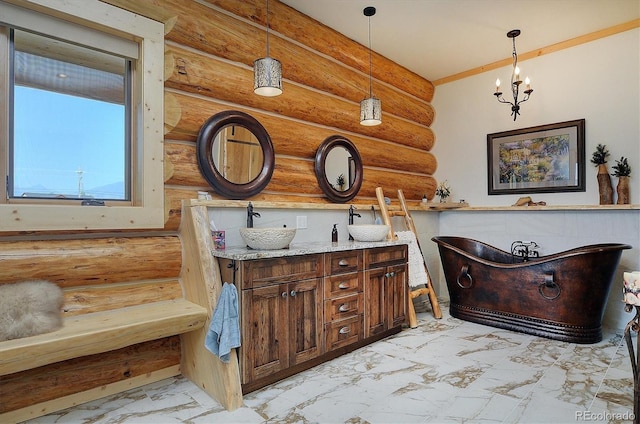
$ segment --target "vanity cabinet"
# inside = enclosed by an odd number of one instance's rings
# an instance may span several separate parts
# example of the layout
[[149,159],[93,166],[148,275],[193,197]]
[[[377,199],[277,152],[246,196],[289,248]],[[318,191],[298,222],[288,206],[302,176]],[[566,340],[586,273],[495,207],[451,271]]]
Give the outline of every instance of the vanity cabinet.
[[316,254],[282,258],[242,261],[222,260],[224,274],[231,281],[236,281],[240,297],[240,328],[242,336],[242,346],[239,350],[240,358],[239,362],[242,384],[246,384],[266,377],[317,357],[323,352],[322,338],[322,291],[323,255]]
[[242,391],[246,393],[400,331],[405,318],[407,255],[407,245],[393,245],[381,247],[364,248],[270,258],[242,259],[218,258],[222,281],[234,282],[239,292],[240,318],[242,346],[237,350]]
[[358,342],[364,335],[364,300],[362,267],[363,269],[363,251],[359,250],[325,253],[325,266],[327,271],[324,280],[324,314],[325,348],[329,351]]
[[406,318],[407,292],[407,249],[405,245],[368,249],[364,251],[365,269],[364,273],[366,304],[365,323],[365,337],[374,336],[387,330],[402,325]]

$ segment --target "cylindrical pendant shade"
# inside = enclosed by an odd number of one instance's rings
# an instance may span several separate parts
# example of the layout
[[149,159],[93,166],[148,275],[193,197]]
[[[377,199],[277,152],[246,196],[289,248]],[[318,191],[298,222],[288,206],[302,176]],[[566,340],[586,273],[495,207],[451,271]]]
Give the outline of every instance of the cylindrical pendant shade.
[[269,57],[254,60],[254,92],[259,95],[270,97],[280,95],[282,92],[282,76],[281,63],[276,59]]
[[377,98],[371,97],[365,99],[361,101],[360,106],[360,121],[361,125],[368,126],[373,126],[381,124],[381,101]]

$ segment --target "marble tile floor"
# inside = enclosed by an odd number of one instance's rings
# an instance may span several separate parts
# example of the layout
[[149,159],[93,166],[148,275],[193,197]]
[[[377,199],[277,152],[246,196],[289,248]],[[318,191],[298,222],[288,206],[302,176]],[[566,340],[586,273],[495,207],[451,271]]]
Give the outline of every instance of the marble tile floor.
[[591,345],[580,345],[556,341],[471,323],[451,317],[443,306],[443,319],[435,320],[429,311],[418,313],[419,328],[410,329],[252,393],[245,395],[244,406],[230,413],[184,377],[172,378],[32,420],[31,423],[347,423],[353,424],[376,423],[608,423],[633,422],[633,382],[628,350],[620,331],[605,330],[602,342]]

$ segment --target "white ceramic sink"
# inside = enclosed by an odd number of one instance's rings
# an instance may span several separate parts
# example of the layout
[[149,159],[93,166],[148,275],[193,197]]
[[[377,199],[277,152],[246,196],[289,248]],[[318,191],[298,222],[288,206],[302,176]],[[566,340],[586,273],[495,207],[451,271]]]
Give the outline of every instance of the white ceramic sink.
[[379,225],[373,224],[369,225],[363,224],[357,224],[355,225],[348,225],[347,227],[349,232],[355,241],[368,242],[383,241],[386,237],[389,231],[389,225]]
[[250,248],[260,250],[274,250],[288,248],[296,233],[296,228],[276,227],[267,227],[265,228],[240,228],[240,234],[243,240]]

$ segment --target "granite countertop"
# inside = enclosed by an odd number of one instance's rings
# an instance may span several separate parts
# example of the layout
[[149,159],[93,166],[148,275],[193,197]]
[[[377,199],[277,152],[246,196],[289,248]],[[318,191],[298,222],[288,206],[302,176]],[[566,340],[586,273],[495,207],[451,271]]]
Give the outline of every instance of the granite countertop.
[[407,244],[405,241],[393,240],[394,241],[370,242],[346,241],[336,243],[328,242],[320,242],[292,243],[288,249],[270,250],[258,250],[250,249],[245,246],[228,246],[223,250],[212,250],[212,255],[215,257],[238,260],[246,260],[304,255],[309,254],[334,252],[361,249],[391,246]]

